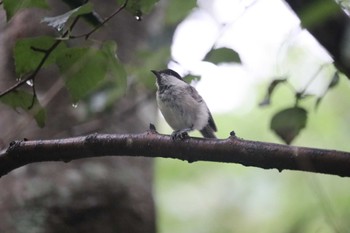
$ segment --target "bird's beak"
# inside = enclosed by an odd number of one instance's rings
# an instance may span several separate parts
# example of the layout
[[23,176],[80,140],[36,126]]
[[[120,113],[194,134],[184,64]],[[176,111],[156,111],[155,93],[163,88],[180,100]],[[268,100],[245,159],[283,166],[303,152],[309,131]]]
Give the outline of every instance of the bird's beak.
[[151,71],[157,78],[159,76],[159,72],[154,70],[151,70]]

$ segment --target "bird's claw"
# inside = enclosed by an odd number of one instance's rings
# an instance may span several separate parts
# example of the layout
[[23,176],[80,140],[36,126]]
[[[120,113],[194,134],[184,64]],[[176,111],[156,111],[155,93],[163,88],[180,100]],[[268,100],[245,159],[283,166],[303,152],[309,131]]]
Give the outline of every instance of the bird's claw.
[[189,136],[187,132],[182,132],[174,131],[171,135],[172,140],[183,140],[189,138]]

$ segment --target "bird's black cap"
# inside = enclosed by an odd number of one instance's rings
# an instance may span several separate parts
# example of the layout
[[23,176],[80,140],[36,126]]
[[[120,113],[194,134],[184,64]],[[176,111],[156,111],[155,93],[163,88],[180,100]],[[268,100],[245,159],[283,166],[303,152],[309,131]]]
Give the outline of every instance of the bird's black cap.
[[182,78],[178,73],[173,70],[169,69],[167,69],[159,71],[151,70],[152,74],[153,73],[157,76],[159,76],[161,74],[165,74],[173,76],[181,80],[183,80]]

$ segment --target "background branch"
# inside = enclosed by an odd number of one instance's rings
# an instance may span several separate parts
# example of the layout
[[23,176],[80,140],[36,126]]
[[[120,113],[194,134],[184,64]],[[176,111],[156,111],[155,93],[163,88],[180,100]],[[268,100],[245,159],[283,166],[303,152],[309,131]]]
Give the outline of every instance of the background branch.
[[[344,73],[348,77],[350,77],[350,67],[347,60],[344,56],[344,44],[347,40],[347,33],[348,27],[350,23],[350,18],[342,10],[339,4],[335,1],[328,1],[306,0],[286,0],[286,1],[301,20],[302,26],[308,30],[316,39],[330,54],[334,60],[334,64],[338,70]],[[311,23],[307,22],[308,14],[304,14],[309,9],[314,9],[319,3],[328,4],[328,8],[334,8],[338,10],[327,17],[325,17],[321,20],[317,21],[317,23]],[[335,7],[331,6],[335,5]]]
[[31,163],[49,161],[62,161],[67,162],[74,160],[83,158],[107,156],[134,156],[172,158],[183,160],[190,162],[201,161],[211,161],[218,162],[237,163],[247,166],[253,166],[268,169],[275,168],[281,171],[286,169],[330,174],[350,177],[350,153],[332,150],[327,150],[293,146],[245,140],[232,136],[227,139],[214,139],[192,138],[186,139],[182,141],[173,141],[170,136],[158,134],[155,130],[150,130],[145,133],[139,134],[94,134],[86,136],[54,140],[18,141],[12,142],[8,148],[0,153],[0,177],[17,168]]

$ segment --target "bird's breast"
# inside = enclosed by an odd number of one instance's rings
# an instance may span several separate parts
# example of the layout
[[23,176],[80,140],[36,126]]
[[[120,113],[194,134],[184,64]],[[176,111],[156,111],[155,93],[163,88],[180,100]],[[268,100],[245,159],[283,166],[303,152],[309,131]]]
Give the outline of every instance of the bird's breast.
[[169,125],[175,130],[183,129],[188,128],[198,129],[199,130],[205,127],[208,123],[208,119],[209,117],[207,108],[205,102],[199,102],[193,98],[190,94],[184,91],[177,89],[171,88],[161,91],[157,91],[157,100],[158,106],[162,114]]

